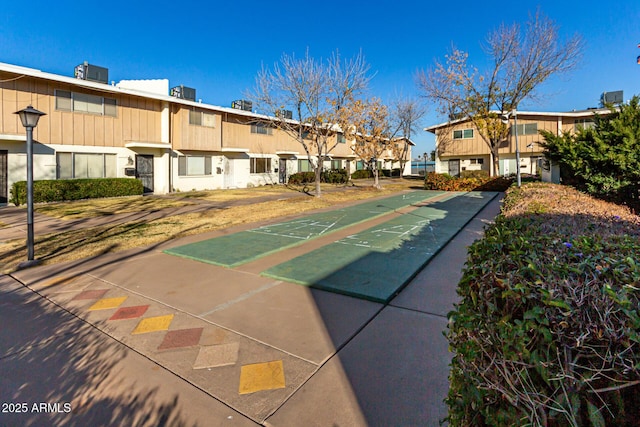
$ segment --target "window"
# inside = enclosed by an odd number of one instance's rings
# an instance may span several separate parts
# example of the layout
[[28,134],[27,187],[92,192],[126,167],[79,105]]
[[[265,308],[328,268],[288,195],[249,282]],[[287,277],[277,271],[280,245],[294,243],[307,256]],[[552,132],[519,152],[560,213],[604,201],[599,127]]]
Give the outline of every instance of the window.
[[313,168],[309,160],[305,159],[303,160],[298,160],[298,172],[308,172],[313,171]]
[[213,114],[201,111],[195,111],[191,110],[189,113],[189,124],[193,125],[209,127],[215,127],[215,115]]
[[259,173],[271,173],[271,158],[250,158],[250,173],[254,174]]
[[482,158],[472,158],[474,159],[470,159],[470,164],[482,164],[484,163],[484,159]]
[[594,127],[595,123],[593,119],[576,119],[574,122],[574,131],[577,131],[576,132],[581,129],[589,129]]
[[454,130],[453,133],[453,139],[466,139],[473,138],[473,129],[464,129],[462,130]]
[[346,143],[346,136],[345,138],[344,134],[337,134],[337,143]]
[[342,168],[342,161],[340,160],[331,160],[331,169],[334,170],[338,170]]
[[267,125],[263,123],[258,123],[256,124],[252,124],[251,127],[251,133],[268,135],[272,135],[273,129]]
[[105,98],[100,96],[73,92],[60,90],[55,90],[55,107],[57,110],[110,116],[117,117],[117,106],[116,99],[110,98]]
[[356,170],[364,170],[366,167],[365,162],[362,160],[358,160],[356,163]]
[[200,156],[196,155],[194,156],[188,155],[190,156],[178,156],[178,176],[196,176],[211,175],[212,171],[212,160],[211,156]]
[[[517,129],[518,135],[536,135],[538,131],[537,127],[537,123],[527,123],[523,124],[518,124]],[[515,135],[514,127],[512,124],[511,131],[512,135]]]
[[116,154],[88,153],[78,153],[60,152],[56,154],[57,160],[57,179],[89,178],[117,177],[116,166]]

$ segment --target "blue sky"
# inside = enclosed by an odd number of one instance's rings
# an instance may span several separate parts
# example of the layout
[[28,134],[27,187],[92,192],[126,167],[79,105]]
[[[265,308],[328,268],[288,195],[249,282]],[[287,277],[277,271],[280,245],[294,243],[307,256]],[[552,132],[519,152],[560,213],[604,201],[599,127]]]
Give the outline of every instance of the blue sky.
[[[117,0],[91,4],[62,0],[5,3],[0,10],[0,61],[72,77],[74,66],[84,61],[109,68],[109,80],[168,78],[171,86],[182,84],[196,89],[196,95],[205,103],[228,106],[253,86],[256,73],[263,64],[270,66],[284,53],[302,55],[306,49],[316,58],[328,57],[336,48],[345,56],[352,56],[361,50],[375,75],[369,93],[388,101],[399,95],[407,97],[420,95],[414,81],[416,70],[429,68],[436,59],[441,59],[453,45],[470,53],[469,63],[481,65],[485,58],[480,46],[487,33],[502,23],[525,22],[537,8],[559,24],[561,36],[581,35],[586,43],[581,66],[570,74],[552,79],[538,91],[545,97],[537,104],[521,104],[520,109],[547,111],[580,109],[597,106],[602,91],[623,90],[625,99],[640,93],[640,66],[635,62],[640,53],[640,2],[636,0],[609,1],[565,0],[530,2],[466,2],[391,1],[357,2],[328,0],[323,2],[279,1],[188,1],[178,2],[156,1],[149,5]],[[423,132],[415,136],[417,154],[434,149],[433,136]],[[427,103],[429,111],[422,124],[428,126],[443,121]]]

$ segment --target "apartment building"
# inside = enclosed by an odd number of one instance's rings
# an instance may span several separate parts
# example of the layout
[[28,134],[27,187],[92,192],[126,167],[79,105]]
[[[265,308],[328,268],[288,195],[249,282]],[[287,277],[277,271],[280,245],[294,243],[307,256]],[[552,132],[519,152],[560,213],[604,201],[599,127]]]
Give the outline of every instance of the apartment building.
[[[597,114],[608,114],[611,110],[604,108],[565,112],[541,112],[517,111],[517,136],[520,155],[520,164],[516,165],[516,129],[512,117],[509,136],[499,145],[499,175],[507,175],[516,173],[518,166],[521,173],[532,174],[538,174],[543,164],[543,148],[539,143],[543,140],[538,131],[544,130],[557,134],[568,131],[573,133],[580,127],[584,128],[592,126],[594,122],[593,117]],[[436,173],[447,173],[453,176],[459,175],[461,171],[470,170],[485,170],[493,175],[493,164],[489,147],[468,117],[424,128],[435,135],[436,149],[436,158],[435,169]]]
[[[195,90],[178,86],[170,89],[168,80],[126,80],[108,83],[108,70],[86,64],[77,67],[74,77],[57,75],[30,68],[0,63],[0,204],[7,204],[9,189],[14,182],[26,179],[26,134],[15,112],[29,105],[45,113],[34,130],[34,180],[113,177],[127,177],[141,179],[146,192],[163,193],[178,191],[237,188],[270,184],[285,183],[293,172],[309,170],[309,159],[301,144],[281,130],[268,125],[266,118],[247,109],[221,107],[195,101]],[[336,135],[337,145],[325,163],[324,168],[356,170],[360,164],[347,140]],[[389,169],[394,163],[390,152],[386,158],[380,159]]]

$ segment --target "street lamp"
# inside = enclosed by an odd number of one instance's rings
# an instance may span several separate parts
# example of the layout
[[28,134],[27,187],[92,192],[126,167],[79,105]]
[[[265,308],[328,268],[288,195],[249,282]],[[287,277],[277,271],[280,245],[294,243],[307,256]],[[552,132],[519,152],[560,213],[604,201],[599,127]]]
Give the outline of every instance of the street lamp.
[[39,118],[46,114],[30,106],[15,113],[19,115],[21,121],[26,130],[27,171],[27,253],[28,261],[21,266],[25,267],[35,264],[34,263],[34,238],[33,215],[33,130],[37,125]]
[[423,154],[424,164],[424,171],[425,177],[426,179],[427,171],[427,153],[425,153]]
[[530,158],[530,175],[533,175],[533,148],[534,144],[532,143],[528,144],[527,147],[531,149]]
[[517,116],[517,111],[515,107],[513,110],[502,115],[502,122],[508,125],[510,116],[513,115],[514,119],[515,138],[516,146],[516,166],[517,186],[520,187],[521,185],[520,157],[520,153],[518,141]]

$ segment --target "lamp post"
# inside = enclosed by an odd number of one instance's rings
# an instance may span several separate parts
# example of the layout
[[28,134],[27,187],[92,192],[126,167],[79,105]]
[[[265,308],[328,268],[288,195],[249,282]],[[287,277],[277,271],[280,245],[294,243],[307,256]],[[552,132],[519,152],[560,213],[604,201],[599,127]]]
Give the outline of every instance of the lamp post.
[[520,157],[520,153],[518,140],[517,117],[517,111],[515,107],[514,109],[509,112],[502,114],[502,122],[508,125],[510,116],[514,117],[515,140],[516,144],[516,166],[517,186],[520,187],[521,185]]
[[427,171],[427,155],[426,151],[423,155],[424,163],[424,171],[425,177],[426,179]]
[[28,261],[22,266],[28,266],[34,264],[34,238],[33,215],[33,130],[37,125],[39,118],[46,114],[30,106],[15,113],[19,115],[21,121],[26,130],[27,173],[27,255]]
[[531,149],[530,158],[530,175],[533,175],[533,148],[534,144],[532,143],[528,144],[527,147]]

